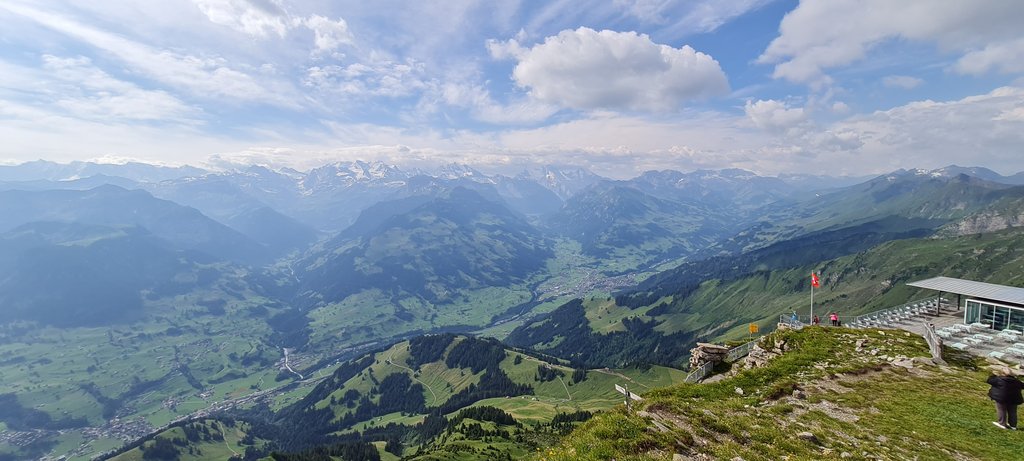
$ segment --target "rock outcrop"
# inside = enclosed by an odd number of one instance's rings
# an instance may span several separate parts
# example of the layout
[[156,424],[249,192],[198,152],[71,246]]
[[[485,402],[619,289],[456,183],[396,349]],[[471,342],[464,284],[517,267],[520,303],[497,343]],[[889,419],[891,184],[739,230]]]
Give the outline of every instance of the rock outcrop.
[[689,364],[691,370],[696,369],[708,363],[712,363],[716,364],[724,361],[730,349],[724,346],[706,343],[697,343],[697,347],[691,349]]

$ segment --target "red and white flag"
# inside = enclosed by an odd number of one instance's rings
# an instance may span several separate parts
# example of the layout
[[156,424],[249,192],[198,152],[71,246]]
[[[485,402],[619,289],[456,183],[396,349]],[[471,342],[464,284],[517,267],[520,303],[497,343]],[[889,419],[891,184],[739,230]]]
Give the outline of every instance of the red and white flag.
[[816,273],[812,273],[811,276],[811,283],[812,287],[817,288],[821,287],[820,286],[819,279]]

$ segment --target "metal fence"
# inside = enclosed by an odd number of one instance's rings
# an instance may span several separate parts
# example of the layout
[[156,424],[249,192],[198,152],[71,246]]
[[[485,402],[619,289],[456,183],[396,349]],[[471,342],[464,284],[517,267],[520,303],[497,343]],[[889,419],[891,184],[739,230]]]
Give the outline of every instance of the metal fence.
[[921,315],[928,314],[938,315],[941,307],[941,303],[945,303],[949,300],[932,297],[913,301],[897,306],[873,312],[855,317],[848,325],[852,327],[890,327],[898,323]]
[[787,325],[791,328],[795,329],[799,329],[811,323],[813,319],[808,315],[801,316],[797,315],[795,316],[791,314],[784,314],[779,316],[779,324],[783,324]]
[[724,361],[729,362],[734,362],[748,355],[750,350],[761,340],[758,338],[736,347],[729,350]]
[[945,362],[942,356],[942,340],[936,333],[934,325],[924,321],[924,333],[923,335],[929,347],[932,357],[936,362],[944,365]]
[[683,382],[690,383],[695,383],[700,381],[710,375],[713,369],[715,364],[712,362],[707,362],[701,366],[696,369],[691,371],[687,376]]
[[[839,316],[841,325],[855,328],[866,327],[890,327],[902,321],[926,314],[937,315],[942,307],[948,304],[948,299],[944,298],[940,301],[938,297],[931,297],[908,302],[895,307],[891,307],[856,316]],[[799,329],[813,323],[813,318],[809,315],[781,314],[779,318],[779,324],[784,324],[794,329]],[[820,319],[823,324],[828,322],[828,318],[824,317]]]

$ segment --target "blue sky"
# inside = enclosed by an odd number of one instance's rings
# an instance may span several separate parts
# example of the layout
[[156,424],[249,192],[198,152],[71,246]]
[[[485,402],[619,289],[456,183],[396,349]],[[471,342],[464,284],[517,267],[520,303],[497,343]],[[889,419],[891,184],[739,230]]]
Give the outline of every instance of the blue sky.
[[795,172],[860,175],[902,168],[980,165],[1008,174],[1024,168],[1024,7],[1017,1],[872,0],[774,1],[766,0],[450,1],[200,0],[70,2],[6,0],[0,8],[0,162],[138,159],[172,164],[221,165],[248,162],[306,168],[332,161],[363,159],[418,166],[452,162],[469,163],[488,171],[539,164],[579,164],[609,176],[626,177],[649,169],[745,168],[764,174]]

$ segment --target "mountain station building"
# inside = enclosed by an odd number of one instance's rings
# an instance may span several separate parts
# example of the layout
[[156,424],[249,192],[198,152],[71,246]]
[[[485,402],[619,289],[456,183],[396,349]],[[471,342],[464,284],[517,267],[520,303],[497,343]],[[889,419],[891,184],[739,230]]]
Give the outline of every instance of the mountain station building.
[[964,309],[964,324],[982,324],[994,330],[1008,330],[1024,331],[1024,288],[1001,285],[947,277],[937,277],[909,283],[908,286],[939,291],[939,300],[947,294],[956,296],[958,309]]

